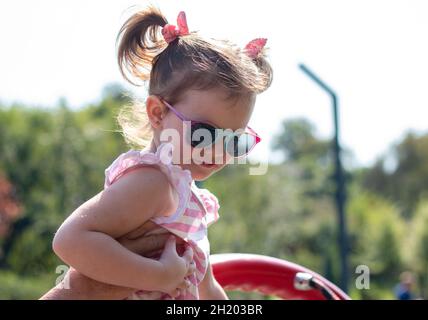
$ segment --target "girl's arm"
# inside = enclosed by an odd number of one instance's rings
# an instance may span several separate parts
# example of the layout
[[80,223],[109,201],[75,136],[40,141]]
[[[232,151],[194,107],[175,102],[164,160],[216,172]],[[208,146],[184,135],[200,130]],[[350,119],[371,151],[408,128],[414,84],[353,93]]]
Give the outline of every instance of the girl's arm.
[[227,300],[229,299],[224,290],[214,277],[211,264],[209,263],[205,276],[201,283],[200,283],[198,288],[201,301],[202,300]]
[[[124,299],[133,293],[135,289],[116,286],[96,281],[83,275],[71,267],[65,278],[56,286],[43,295],[39,300],[99,300],[104,299],[109,300]],[[127,238],[127,235],[117,240],[128,249],[142,256],[149,256],[152,252],[160,250],[164,247],[169,234],[155,234],[148,236],[143,236],[144,233],[133,234],[133,239]],[[181,238],[177,240],[183,241]]]
[[155,168],[149,167],[144,167],[126,174],[113,184],[83,204],[70,215],[56,233],[53,243],[53,248],[56,254],[65,262],[86,276],[101,282],[131,288],[161,291],[173,275],[167,272],[159,261],[142,257],[128,250],[113,238],[118,238],[141,225],[155,215],[167,215],[174,212],[177,202],[177,198],[172,187],[164,174]]

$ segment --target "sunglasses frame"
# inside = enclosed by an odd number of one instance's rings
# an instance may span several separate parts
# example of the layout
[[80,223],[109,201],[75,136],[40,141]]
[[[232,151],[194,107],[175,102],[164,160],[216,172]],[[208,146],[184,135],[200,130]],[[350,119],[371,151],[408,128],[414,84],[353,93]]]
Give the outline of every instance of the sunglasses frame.
[[[208,125],[214,128],[215,129],[221,130],[225,130],[226,129],[219,128],[211,123],[193,120],[188,118],[180,112],[165,100],[166,99],[161,98],[161,100],[179,119],[183,121],[187,121],[191,122],[191,126],[193,124],[201,123],[200,124]],[[255,138],[255,142],[247,152],[241,155],[238,156],[230,155],[234,158],[239,158],[248,155],[253,149],[261,140],[261,138],[251,127],[247,126],[244,131],[243,133],[253,136]],[[235,133],[231,133],[227,135],[226,134],[226,139],[224,139],[224,147],[227,153],[227,143],[229,142],[230,138],[231,137],[235,137],[236,135]],[[214,144],[216,140],[210,144],[210,146]],[[203,146],[206,147],[208,146]]]

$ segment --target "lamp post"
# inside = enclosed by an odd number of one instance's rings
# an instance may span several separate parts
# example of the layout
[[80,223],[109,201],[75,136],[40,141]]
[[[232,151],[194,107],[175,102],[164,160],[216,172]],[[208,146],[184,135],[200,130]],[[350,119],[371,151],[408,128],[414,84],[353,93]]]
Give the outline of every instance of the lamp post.
[[335,175],[334,173],[336,187],[335,194],[335,199],[338,217],[339,227],[339,235],[338,239],[340,252],[341,275],[340,284],[343,291],[348,292],[348,262],[347,258],[348,250],[348,245],[345,214],[345,184],[343,168],[341,160],[341,149],[339,139],[338,103],[338,98],[334,91],[328,86],[318,77],[303,64],[300,64],[299,67],[303,72],[329,94],[332,100],[334,127],[334,138],[333,145],[335,160]]

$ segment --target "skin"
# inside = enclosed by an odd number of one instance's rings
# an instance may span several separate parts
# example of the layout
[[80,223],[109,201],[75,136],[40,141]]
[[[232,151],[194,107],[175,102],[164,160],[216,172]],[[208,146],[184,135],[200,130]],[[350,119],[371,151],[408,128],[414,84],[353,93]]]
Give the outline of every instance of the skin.
[[[42,296],[39,300],[121,300],[131,295],[135,289],[111,285],[94,280],[83,275],[71,267],[67,275],[70,289],[63,289],[65,285],[65,279],[60,283]],[[144,234],[157,227],[154,223],[148,223],[132,233],[117,240],[128,249],[138,254],[145,256],[150,256],[163,249],[170,233],[146,236]],[[227,297],[219,284],[212,276],[212,270],[210,266],[204,279],[199,286],[199,291],[201,300],[212,299],[216,300],[227,299]],[[183,246],[184,242],[182,239],[177,237],[177,247]]]
[[[109,187],[111,195],[105,196],[105,190],[77,209],[60,228],[55,237],[53,246],[55,252],[68,264],[76,267],[81,272],[71,269],[69,273],[71,289],[66,290],[55,287],[41,298],[44,299],[121,299],[126,297],[137,288],[145,287],[167,292],[174,296],[182,289],[186,287],[182,277],[194,271],[188,263],[194,253],[187,251],[181,258],[173,248],[175,243],[162,238],[149,240],[137,231],[146,228],[150,218],[156,216],[166,216],[175,212],[178,200],[175,191],[155,169],[143,167],[132,173],[127,174]],[[255,94],[237,101],[226,99],[227,93],[222,89],[216,88],[209,90],[188,90],[174,107],[189,119],[210,123],[219,128],[235,130],[246,128],[255,104]],[[187,159],[183,154],[186,142],[183,133],[184,123],[156,96],[149,96],[146,101],[147,114],[153,129],[154,137],[149,149],[154,153],[161,142],[160,133],[167,129],[179,132],[179,139],[174,142],[173,162],[190,171],[194,180],[204,180],[227,165],[232,158],[217,148],[205,148],[200,155],[210,159],[218,165],[209,168],[201,165],[193,158]],[[210,266],[199,288],[201,299],[227,299],[227,295],[215,279]],[[145,258],[160,248],[165,248],[159,261]],[[127,203],[127,212],[119,210]],[[151,277],[142,277],[150,271]],[[150,248],[149,241],[157,244]],[[134,190],[146,191],[132,194]],[[141,227],[130,229],[134,224]],[[134,283],[138,278],[141,284]],[[102,269],[98,266],[109,266]],[[175,270],[174,274],[167,270]],[[156,287],[160,281],[164,283]],[[148,190],[143,189],[150,185]]]
[[[72,268],[71,267],[64,279],[68,278],[70,289],[64,289],[66,281],[64,280],[41,297],[40,300],[119,300],[124,299],[132,294],[136,290],[131,288],[116,286],[100,282],[87,277]],[[150,256],[155,252],[163,249],[168,238],[169,234],[146,236],[144,237],[146,230],[140,230],[140,234],[133,238],[123,237],[117,240],[127,249],[144,256]],[[177,238],[177,245],[184,244],[182,239]]]

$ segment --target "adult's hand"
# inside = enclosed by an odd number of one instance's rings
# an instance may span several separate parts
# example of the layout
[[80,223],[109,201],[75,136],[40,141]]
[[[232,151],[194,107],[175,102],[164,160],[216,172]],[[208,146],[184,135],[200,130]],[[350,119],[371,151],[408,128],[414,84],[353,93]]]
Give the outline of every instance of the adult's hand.
[[[113,300],[120,299],[124,299],[133,293],[135,289],[116,286],[99,282],[85,276],[71,267],[63,281],[53,288],[40,298],[42,300],[75,300],[108,299]],[[170,233],[160,234],[156,234],[148,236],[143,235],[156,226],[150,223],[144,225],[138,229],[123,237],[118,240],[121,244],[130,250],[140,255],[147,257],[153,256],[162,252]],[[183,246],[184,242],[181,238],[177,237],[177,246]],[[68,283],[69,288],[65,287]]]

